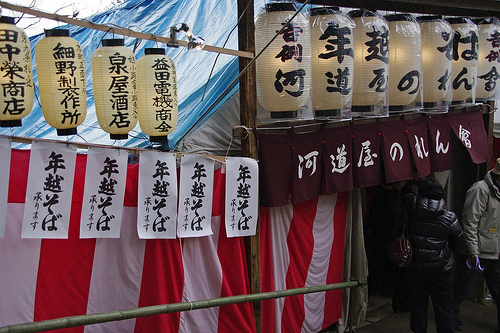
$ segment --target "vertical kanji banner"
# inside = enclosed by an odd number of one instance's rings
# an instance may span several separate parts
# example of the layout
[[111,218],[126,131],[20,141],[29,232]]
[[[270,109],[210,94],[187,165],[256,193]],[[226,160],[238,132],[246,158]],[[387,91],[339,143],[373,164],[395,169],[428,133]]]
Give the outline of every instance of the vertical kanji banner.
[[488,157],[488,141],[482,121],[482,114],[480,110],[470,112],[464,112],[449,115],[449,122],[456,136],[462,143],[468,151],[474,163],[479,164],[486,162]]
[[429,144],[430,164],[432,172],[438,172],[453,169],[453,159],[454,157],[451,139],[451,130],[448,119],[448,115],[444,114],[442,115],[433,115],[427,117],[427,121]]
[[324,130],[324,144],[325,150],[324,157],[326,190],[326,194],[333,194],[341,192],[348,191],[353,189],[353,167],[352,144],[352,130],[350,124]]
[[0,156],[3,156],[0,160],[0,169],[2,172],[0,175],[0,238],[3,238],[5,234],[5,228],[7,213],[7,205],[9,185],[11,157],[11,143],[9,138],[0,138]]
[[411,157],[411,152],[406,135],[404,124],[400,121],[379,121],[379,127],[381,135],[381,150],[386,182],[387,184],[395,182],[409,180],[413,178],[412,164]]
[[313,132],[300,134],[292,134],[292,202],[295,203],[303,202],[317,197],[321,195],[322,191],[323,163],[323,148],[322,144],[323,138],[322,132],[317,131]]
[[242,157],[228,157],[226,161],[225,212],[225,222],[227,237],[246,236],[251,236],[256,234],[259,204],[258,197],[258,186],[259,182],[258,167],[258,163],[254,159]]
[[292,174],[292,160],[291,145],[292,147],[291,135],[287,134],[266,134],[258,133],[259,147],[258,153],[259,157],[260,191],[260,201],[263,206],[271,207],[285,205],[289,202],[289,193]]
[[179,238],[190,237],[201,237],[213,234],[211,227],[210,219],[212,210],[213,190],[213,183],[214,161],[210,158],[194,155],[183,154],[181,157],[180,171],[179,196],[179,204],[177,226],[177,234]]
[[29,172],[22,229],[22,238],[67,238],[70,218],[76,157],[76,147],[69,144],[42,142],[33,142],[31,151]]
[[353,174],[353,181],[354,187],[359,188],[374,186],[380,184],[381,180],[381,163],[379,137],[378,127],[376,122],[372,121],[373,122],[359,123],[353,123],[353,161],[354,165]]
[[137,230],[140,238],[148,239],[155,238],[176,238],[177,212],[177,178],[176,155],[173,153],[150,151],[140,153],[139,173]]
[[418,177],[423,178],[431,173],[429,153],[429,145],[427,129],[427,123],[425,117],[420,117],[413,119],[404,119],[405,127],[409,143],[414,161],[417,169]]
[[126,150],[95,148],[89,147],[88,152],[83,203],[80,228],[80,238],[120,238],[122,215],[127,173],[127,168],[128,154]]

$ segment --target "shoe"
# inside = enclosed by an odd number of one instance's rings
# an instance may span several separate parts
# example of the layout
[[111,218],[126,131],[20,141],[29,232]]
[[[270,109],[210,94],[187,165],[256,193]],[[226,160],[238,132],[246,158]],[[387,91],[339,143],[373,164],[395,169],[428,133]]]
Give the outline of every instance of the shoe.
[[459,320],[461,319],[455,319],[455,331],[464,331],[464,327],[461,321]]

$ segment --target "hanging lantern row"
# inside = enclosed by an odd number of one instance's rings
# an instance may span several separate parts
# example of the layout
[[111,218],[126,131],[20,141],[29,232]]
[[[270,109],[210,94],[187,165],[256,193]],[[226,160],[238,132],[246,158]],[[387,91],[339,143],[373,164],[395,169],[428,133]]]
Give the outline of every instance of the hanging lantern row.
[[[354,10],[346,14],[340,12],[338,7],[319,7],[310,9],[309,17],[298,11],[294,2],[267,3],[256,19],[255,36],[257,54],[261,53],[256,63],[258,99],[265,110],[269,111],[271,118],[297,118],[305,108],[310,107],[316,118],[349,119],[353,116],[376,117],[408,111],[447,112],[449,105],[463,105],[492,98],[498,90],[496,64],[499,60],[499,37],[500,25],[497,19],[481,19],[475,23],[467,18],[454,18],[445,20],[437,16],[415,17],[409,14],[396,14],[383,17],[376,12],[367,10]],[[277,37],[262,51],[278,32]]]
[[[175,65],[171,59],[165,55],[165,49],[146,49],[145,56],[136,63],[133,52],[124,46],[124,39],[104,39],[101,47],[94,52],[92,62],[93,89],[97,119],[100,127],[109,134],[111,139],[127,139],[130,131],[134,129],[138,121],[144,133],[150,136],[152,142],[167,142],[167,135],[175,129],[177,121],[177,89]],[[40,93],[40,101],[44,117],[48,124],[57,129],[57,135],[70,135],[77,134],[77,127],[85,120],[87,94],[86,90],[84,60],[82,49],[79,43],[69,36],[69,30],[63,29],[45,30],[45,37],[36,44],[35,54]],[[30,113],[33,105],[33,79],[29,39],[23,31],[14,25],[14,19],[9,17],[0,17],[0,64],[2,92],[0,104],[3,110],[0,114],[0,127],[22,126],[22,118]]]

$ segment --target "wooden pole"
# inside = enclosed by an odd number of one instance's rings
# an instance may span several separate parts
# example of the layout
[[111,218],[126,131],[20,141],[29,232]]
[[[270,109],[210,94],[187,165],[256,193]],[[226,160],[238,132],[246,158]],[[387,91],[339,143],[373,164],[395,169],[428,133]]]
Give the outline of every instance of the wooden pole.
[[[257,128],[257,111],[256,78],[255,61],[246,70],[239,79],[240,91],[240,122],[241,126],[251,129]],[[254,0],[238,0],[238,36],[239,50],[250,53],[255,54],[254,19]],[[251,290],[252,294],[261,292],[260,246],[260,237],[259,228],[257,228],[256,235],[249,237],[245,237],[245,242],[247,265]],[[249,158],[258,159],[256,140],[254,131],[250,130],[243,134],[241,138],[241,155]],[[255,302],[253,303],[256,332],[260,333],[262,329],[261,324],[261,302]],[[240,74],[249,65],[251,60],[240,56],[239,61],[239,68]]]

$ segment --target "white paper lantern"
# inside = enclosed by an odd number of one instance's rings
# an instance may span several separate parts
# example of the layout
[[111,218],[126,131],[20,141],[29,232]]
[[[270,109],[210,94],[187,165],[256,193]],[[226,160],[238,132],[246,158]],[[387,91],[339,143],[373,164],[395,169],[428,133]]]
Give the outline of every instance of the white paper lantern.
[[353,116],[388,116],[387,101],[389,69],[389,28],[386,20],[375,12],[363,9],[349,12],[349,16],[353,19],[356,25],[354,36],[354,43],[356,46],[354,50],[354,67],[352,113]]
[[83,52],[79,43],[69,36],[69,30],[63,29],[45,30],[45,37],[37,43],[35,51],[36,65],[40,94],[40,101],[44,117],[48,124],[57,129],[57,135],[71,135],[77,133],[77,126],[83,122],[86,116],[86,90]]
[[0,82],[2,89],[0,96],[0,127],[13,127],[22,125],[22,118],[28,115],[31,111],[33,103],[33,81],[31,55],[30,45],[28,36],[19,28],[14,23],[14,18],[5,16],[0,17],[0,58]]
[[351,18],[334,7],[319,7],[311,10],[310,17],[311,55],[312,85],[312,105],[316,117],[326,117],[344,119],[352,118],[350,110],[352,99],[352,92],[354,68],[354,34],[355,23]]
[[93,87],[96,112],[99,125],[103,130],[110,134],[110,139],[128,139],[128,132],[135,128],[137,121],[136,67],[134,53],[124,45],[124,39],[103,39],[102,46],[93,53],[92,64]]
[[454,31],[453,56],[452,75],[451,79],[453,92],[452,104],[463,104],[467,101],[474,102],[475,98],[475,89],[477,78],[478,54],[478,30],[477,25],[467,18],[451,18],[447,20],[451,25]]
[[257,17],[255,25],[255,38],[256,54],[260,53],[272,38],[284,27],[286,27],[259,57],[256,62],[257,88],[258,100],[263,107],[270,112],[271,118],[297,118],[298,110],[306,104],[310,97],[311,76],[310,61],[310,48],[309,21],[305,15],[300,13],[290,22],[290,18],[296,13],[295,3],[283,2],[285,3],[270,3],[266,4],[264,12]]
[[388,23],[390,33],[389,54],[389,112],[398,112],[412,110],[416,109],[415,102],[421,88],[421,73],[422,69],[421,38],[420,26],[414,17],[409,14],[393,14],[385,17]]
[[476,89],[476,98],[484,102],[494,97],[498,91],[498,85],[497,81],[500,77],[497,64],[499,64],[500,58],[500,23],[497,17],[475,20],[473,21],[478,24],[478,38],[479,42],[478,57],[478,79]]
[[438,16],[423,16],[417,18],[420,23],[422,44],[422,62],[423,108],[429,110],[446,112],[449,104],[452,98],[451,78],[452,72],[452,51],[454,31],[449,23]]
[[165,55],[165,49],[161,48],[145,48],[145,55],[138,60],[136,64],[137,74],[137,92],[138,120],[142,131],[150,137],[150,142],[163,142],[167,141],[167,134],[171,133],[176,127],[178,106],[177,99],[177,89],[176,70],[172,59]]

